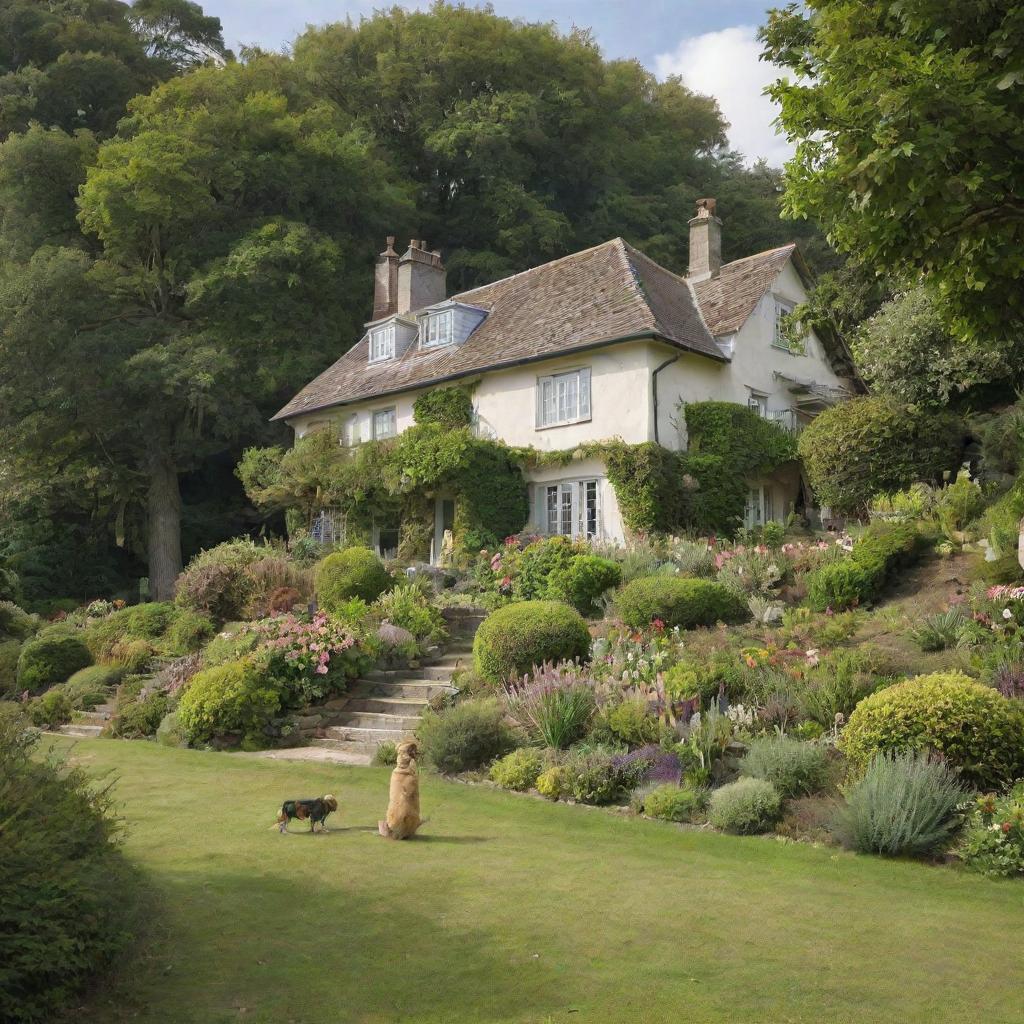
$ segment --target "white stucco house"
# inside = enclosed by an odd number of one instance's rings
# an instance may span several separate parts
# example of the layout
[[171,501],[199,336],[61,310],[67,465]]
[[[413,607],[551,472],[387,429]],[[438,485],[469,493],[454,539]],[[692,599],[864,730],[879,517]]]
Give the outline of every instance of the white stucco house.
[[[812,279],[794,243],[721,265],[721,227],[713,200],[700,200],[690,226],[690,257],[687,277],[671,273],[619,238],[458,295],[447,295],[441,254],[415,239],[400,257],[391,238],[376,264],[374,315],[360,341],[309,383],[274,418],[286,420],[298,437],[330,426],[344,445],[392,436],[413,425],[413,403],[426,389],[456,383],[471,384],[477,430],[513,445],[553,451],[617,437],[628,443],[653,441],[674,449],[687,447],[681,403],[714,399],[743,404],[795,431],[822,409],[860,390],[850,354],[840,340],[809,334],[798,348],[789,346],[780,329],[781,318],[805,298]],[[532,524],[538,531],[621,541],[625,535],[614,492],[600,460],[578,460],[565,467],[537,470],[528,474]],[[749,482],[748,525],[784,517],[808,498],[798,470]],[[451,504],[438,499],[435,551],[452,516]],[[393,528],[383,527],[376,541],[384,553],[392,546]]]

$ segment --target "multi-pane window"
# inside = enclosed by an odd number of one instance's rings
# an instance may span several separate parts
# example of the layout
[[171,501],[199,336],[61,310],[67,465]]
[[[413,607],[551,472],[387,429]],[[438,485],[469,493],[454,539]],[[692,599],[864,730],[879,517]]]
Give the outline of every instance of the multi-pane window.
[[369,362],[374,362],[393,358],[395,354],[395,325],[391,323],[371,330],[369,341]]
[[425,348],[445,346],[451,344],[453,340],[454,317],[452,309],[427,316],[421,328],[421,346]]
[[397,432],[396,411],[395,406],[390,408],[374,411],[372,415],[372,434],[374,441],[395,436]]
[[791,344],[785,333],[785,329],[784,318],[788,316],[793,312],[794,305],[776,299],[775,306],[775,317],[773,341],[773,346],[782,349],[789,351],[791,348]]
[[545,485],[543,490],[545,530],[547,534],[574,537],[594,538],[600,534],[600,518],[598,480],[584,480]]
[[344,544],[347,531],[347,523],[345,515],[338,508],[323,508],[313,516],[310,526],[310,536],[321,544],[327,545]]
[[538,378],[538,426],[543,427],[578,422],[591,419],[591,376],[589,367],[565,373]]
[[745,526],[749,529],[757,528],[775,519],[775,514],[772,487],[768,486],[751,487],[748,491],[744,520]]

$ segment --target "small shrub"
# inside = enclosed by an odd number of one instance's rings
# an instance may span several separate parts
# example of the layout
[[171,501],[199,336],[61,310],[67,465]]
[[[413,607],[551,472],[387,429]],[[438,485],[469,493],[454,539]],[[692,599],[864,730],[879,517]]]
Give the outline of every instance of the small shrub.
[[738,834],[755,834],[768,831],[779,815],[781,808],[781,798],[773,785],[765,779],[743,778],[715,790],[710,797],[708,817],[713,826],[727,832]]
[[799,695],[798,701],[802,715],[826,729],[835,728],[838,714],[846,721],[859,702],[876,690],[880,682],[872,674],[870,660],[857,651],[838,651],[821,660],[817,669],[810,675],[807,686]]
[[656,619],[671,627],[676,626],[687,629],[703,626],[714,626],[717,622],[736,623],[746,620],[749,614],[745,601],[722,585],[709,580],[681,578],[669,576],[655,576],[635,580],[624,587],[617,596],[616,603],[620,615],[627,624],[635,628],[643,628]]
[[445,773],[455,773],[475,769],[506,753],[515,747],[515,741],[511,730],[504,720],[504,709],[495,698],[462,701],[439,713],[428,709],[421,720],[417,733],[423,758],[439,771]]
[[0,715],[0,819],[4,824],[0,848],[0,1020],[14,1024],[41,1024],[59,1019],[71,1000],[121,953],[129,941],[138,902],[137,881],[115,843],[119,827],[111,805],[110,786],[100,786],[81,769],[33,755],[34,738],[19,716]]
[[960,848],[961,857],[970,869],[992,876],[1009,877],[1024,876],[1024,783],[1019,783],[1006,797],[1000,797],[989,794],[976,800],[968,815]]
[[688,787],[681,787],[668,784],[659,786],[646,794],[642,803],[642,812],[649,817],[678,822],[690,822],[700,815],[707,803],[707,795],[704,791]]
[[212,618],[186,609],[182,609],[173,617],[164,637],[165,641],[160,652],[168,656],[179,657],[197,651],[214,635],[215,627]]
[[23,640],[34,634],[39,627],[39,617],[23,610],[17,605],[10,601],[0,600],[0,639],[9,638]]
[[518,685],[510,685],[505,692],[506,705],[510,715],[525,732],[548,748],[564,749],[583,736],[596,709],[596,704],[592,682],[583,676],[574,662],[558,666],[546,665],[536,669]]
[[226,628],[224,632],[217,634],[202,651],[203,666],[208,668],[239,660],[252,653],[259,646],[260,636],[253,628],[246,628],[244,624],[232,624],[236,629]]
[[[675,538],[670,541],[668,549],[668,557],[682,576],[713,579],[717,574],[717,569],[714,552],[707,541],[691,541],[684,538]],[[641,575],[653,575],[653,569],[646,573],[634,573],[630,578],[636,578]]]
[[359,598],[372,603],[393,585],[393,580],[379,557],[368,548],[352,547],[328,555],[315,569],[315,589],[320,608],[330,613],[353,598]]
[[945,611],[924,617],[919,626],[911,631],[911,637],[923,652],[939,651],[957,646],[969,618],[963,607],[953,606]]
[[383,741],[378,744],[371,762],[376,766],[393,766],[397,764],[397,745],[392,741]]
[[421,589],[415,585],[407,584],[397,586],[389,592],[379,597],[375,603],[375,608],[378,614],[394,626],[407,630],[421,647],[442,642],[448,635],[441,612],[431,604]]
[[50,689],[30,702],[28,711],[33,724],[39,727],[53,729],[71,720],[73,709],[71,701],[63,685],[58,685]]
[[572,558],[564,571],[553,575],[549,580],[545,596],[568,603],[583,615],[593,614],[597,609],[597,602],[601,595],[619,585],[622,579],[622,572],[619,566],[613,561],[590,554],[579,554]]
[[266,677],[262,662],[254,656],[203,670],[196,674],[182,696],[178,708],[180,722],[193,743],[207,742],[217,736],[240,734],[247,738],[258,738],[265,727],[280,710],[281,685]]
[[94,665],[80,670],[72,675],[63,686],[75,710],[92,710],[96,705],[104,703],[113,688],[120,683],[124,675],[124,670],[117,666],[98,666]]
[[86,644],[75,635],[58,633],[43,637],[37,637],[25,643],[20,652],[17,671],[17,685],[20,690],[38,691],[66,680],[75,672],[92,664],[93,658]]
[[22,645],[18,640],[0,641],[0,699],[16,695],[18,691],[17,678],[17,667]]
[[564,763],[564,790],[578,802],[599,805],[615,802],[638,785],[642,779],[647,766],[642,763],[623,764],[618,762],[615,752],[596,748],[573,751]]
[[537,540],[522,550],[515,568],[514,593],[521,600],[543,600],[551,598],[551,587],[554,582],[565,577],[574,559],[580,552],[580,548],[566,537],[556,536]]
[[658,719],[649,709],[645,701],[638,699],[628,699],[608,707],[603,717],[609,731],[615,739],[631,748],[641,747],[658,742],[661,735],[661,725]]
[[163,716],[155,732],[157,742],[164,746],[176,748],[183,748],[188,746],[188,735],[181,722],[177,711],[170,711]]
[[525,601],[498,609],[485,619],[477,631],[474,643],[474,662],[477,673],[494,684],[527,674],[534,666],[578,659],[589,660],[590,636],[585,622],[578,612],[566,605],[556,601]]
[[790,798],[818,793],[828,786],[830,770],[827,752],[822,747],[781,736],[754,739],[750,744],[748,752],[740,764],[740,774],[745,777],[767,780],[771,782],[781,797]]
[[965,795],[952,770],[924,753],[881,753],[872,759],[863,777],[846,793],[846,805],[838,812],[834,826],[835,833],[844,846],[860,851],[893,855],[930,853],[948,840],[956,826],[956,808]]
[[557,800],[567,792],[567,773],[564,767],[560,765],[553,765],[540,773],[536,780],[535,785],[539,793],[546,798],[552,800]]
[[519,791],[528,790],[535,784],[544,767],[544,757],[540,750],[533,748],[520,748],[491,764],[489,772],[490,779],[503,788]]
[[938,752],[951,766],[960,768],[965,781],[980,788],[1004,786],[1024,773],[1024,707],[958,672],[922,675],[876,692],[858,704],[838,742],[855,772],[864,772],[877,753],[901,751]]
[[169,700],[166,694],[156,690],[139,688],[122,685],[119,691],[109,728],[112,735],[123,739],[137,739],[155,735],[169,707]]

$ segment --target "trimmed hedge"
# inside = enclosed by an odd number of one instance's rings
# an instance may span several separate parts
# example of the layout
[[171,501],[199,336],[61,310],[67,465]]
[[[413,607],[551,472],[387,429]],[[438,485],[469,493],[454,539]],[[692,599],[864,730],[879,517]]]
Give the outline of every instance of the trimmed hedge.
[[589,660],[590,636],[586,623],[580,614],[568,605],[555,601],[524,601],[497,610],[485,619],[477,631],[473,649],[476,673],[493,683],[501,683],[528,673],[534,667],[544,663],[578,659],[584,661]]
[[868,528],[847,559],[824,566],[808,576],[808,603],[813,610],[819,611],[848,609],[877,598],[896,570],[913,563],[923,546],[924,539],[914,526],[877,523]]
[[702,626],[714,626],[717,622],[736,623],[746,620],[750,614],[744,600],[721,584],[709,580],[668,576],[652,576],[633,580],[619,592],[616,601],[618,612],[625,623],[635,628],[643,628],[657,618],[669,627],[677,626],[687,629]]
[[64,682],[75,672],[92,664],[93,657],[83,640],[71,634],[52,634],[41,638],[37,637],[24,644],[19,657],[17,672],[17,685],[19,689],[38,692],[54,684]]
[[959,462],[963,444],[963,426],[955,416],[946,412],[934,413],[887,397],[866,396],[845,401],[817,416],[799,437],[798,448],[811,487],[821,503],[840,516],[861,514],[875,494],[902,490],[917,481],[938,481],[945,470],[954,470]]
[[906,751],[933,751],[941,754],[949,765],[959,768],[964,779],[979,789],[1001,788],[1024,775],[1024,706],[957,671],[919,676],[877,692],[862,700],[854,710],[838,744],[856,774],[862,774],[877,753]]
[[392,587],[394,582],[380,558],[368,548],[352,547],[330,554],[317,565],[315,577],[315,588],[319,606],[330,613],[340,608],[352,598],[360,598],[368,602],[373,602]]

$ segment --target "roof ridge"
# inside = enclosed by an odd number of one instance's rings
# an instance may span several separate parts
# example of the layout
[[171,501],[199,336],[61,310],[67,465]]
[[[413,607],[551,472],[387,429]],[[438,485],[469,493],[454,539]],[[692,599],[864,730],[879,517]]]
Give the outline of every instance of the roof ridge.
[[785,251],[789,249],[797,249],[797,243],[793,241],[783,245],[739,258],[721,266],[720,271],[729,267],[733,267],[742,263]]
[[586,255],[616,243],[626,244],[620,236],[615,237],[582,250],[572,252],[548,261],[485,284],[455,294],[449,298],[455,299],[472,294],[478,291],[491,288],[553,266],[564,261]]

